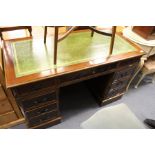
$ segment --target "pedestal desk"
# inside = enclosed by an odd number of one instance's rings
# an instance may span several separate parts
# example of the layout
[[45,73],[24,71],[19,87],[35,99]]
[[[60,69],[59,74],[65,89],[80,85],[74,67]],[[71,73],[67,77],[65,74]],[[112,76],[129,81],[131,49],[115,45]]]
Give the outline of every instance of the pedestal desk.
[[106,37],[95,33],[94,38],[90,37],[90,32],[75,32],[59,44],[58,51],[57,65],[53,65],[53,47],[51,39],[54,39],[49,37],[45,46],[42,39],[35,39],[29,38],[17,39],[6,41],[3,48],[4,56],[4,66],[5,74],[4,79],[4,84],[6,91],[12,102],[16,103],[20,107],[29,128],[46,128],[52,126],[61,122],[62,118],[59,108],[59,94],[60,88],[69,85],[83,81],[85,81],[88,87],[89,87],[100,106],[110,103],[122,97],[125,92],[127,85],[133,74],[138,64],[143,53],[138,47],[124,38],[119,34],[116,35],[113,53],[110,57],[107,57],[110,40]]

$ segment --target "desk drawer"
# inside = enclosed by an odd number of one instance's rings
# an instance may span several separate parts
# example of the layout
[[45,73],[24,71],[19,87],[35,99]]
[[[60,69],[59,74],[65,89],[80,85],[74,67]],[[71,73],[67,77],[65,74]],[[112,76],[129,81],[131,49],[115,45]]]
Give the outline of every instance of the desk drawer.
[[134,58],[122,61],[119,63],[118,67],[124,67],[135,66],[139,63],[140,59],[139,56],[138,58]]
[[101,66],[96,67],[93,69],[94,73],[101,73],[115,69],[116,69],[117,65],[118,64],[114,63],[112,64]]
[[113,82],[111,86],[111,88],[115,89],[119,89],[119,88],[127,86],[128,82],[129,82],[129,78],[127,78],[125,79]]
[[13,109],[8,100],[6,99],[1,101],[0,102],[0,114],[3,114],[8,112],[13,111]]
[[36,108],[40,106],[42,106],[47,102],[54,101],[52,102],[56,101],[56,92],[52,92],[54,93],[47,94],[37,97],[29,99],[23,100],[18,100],[18,102],[22,107],[24,111],[30,110],[34,108]]
[[43,107],[37,108],[37,109],[26,112],[25,113],[26,117],[30,119],[31,118],[38,116],[51,111],[57,109],[57,103],[52,103],[54,104],[50,104]]
[[84,77],[89,76],[93,74],[93,70],[92,69],[88,69],[86,70],[80,71],[68,74],[64,75],[60,77],[60,83],[70,82],[81,78]]
[[124,86],[120,87],[118,88],[120,89],[110,89],[106,97],[106,98],[110,98],[115,96],[119,94],[122,94],[126,89],[126,87],[122,87]]
[[29,96],[30,94],[41,90],[41,89],[52,88],[50,89],[55,89],[56,87],[56,80],[54,77],[53,79],[49,79],[37,82],[36,82],[29,84],[17,87],[12,89],[13,95],[16,97],[21,97],[27,95]]
[[60,116],[59,112],[56,110],[54,111],[52,111],[47,113],[43,115],[41,115],[39,116],[28,120],[28,126],[31,127],[38,125],[39,125],[48,121],[51,120],[55,119]]
[[124,69],[117,72],[115,74],[114,80],[118,80],[122,78],[124,78],[128,76],[132,76],[135,70],[135,67],[131,67]]
[[83,78],[92,77],[93,75],[101,73],[101,74],[107,71],[109,71],[116,68],[116,64],[109,64],[111,65],[106,65],[100,66],[93,68],[80,71],[64,75],[60,77],[60,83],[65,83],[70,82]]

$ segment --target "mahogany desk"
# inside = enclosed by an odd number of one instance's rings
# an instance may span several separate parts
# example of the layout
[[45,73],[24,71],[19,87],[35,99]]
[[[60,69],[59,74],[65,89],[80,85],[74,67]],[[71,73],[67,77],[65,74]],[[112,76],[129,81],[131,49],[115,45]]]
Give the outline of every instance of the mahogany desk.
[[136,68],[143,53],[138,47],[124,38],[120,35],[116,35],[113,53],[111,57],[107,58],[109,44],[111,40],[103,36],[96,33],[92,39],[89,32],[77,32],[72,34],[61,43],[58,48],[58,54],[57,67],[53,63],[53,45],[50,37],[46,45],[43,42],[43,40],[29,38],[10,40],[6,42],[3,49],[4,51],[5,86],[8,95],[12,102],[16,102],[21,109],[26,120],[26,122],[29,128],[46,128],[56,124],[60,123],[62,118],[59,109],[59,92],[60,88],[69,85],[79,82],[85,81],[97,100],[100,106],[110,103],[121,98],[125,91],[128,83]]

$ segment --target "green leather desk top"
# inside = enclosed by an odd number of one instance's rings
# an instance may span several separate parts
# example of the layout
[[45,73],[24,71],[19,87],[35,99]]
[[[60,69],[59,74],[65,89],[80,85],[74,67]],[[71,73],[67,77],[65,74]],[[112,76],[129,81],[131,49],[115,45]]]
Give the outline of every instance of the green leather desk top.
[[[48,38],[47,41],[46,45],[44,44],[42,39],[34,39],[18,41],[12,42],[11,45],[13,49],[13,56],[14,66],[16,77],[19,77],[39,72],[44,70],[51,69],[57,67],[67,66],[87,61],[92,60],[99,58],[103,58],[108,56],[110,44],[110,37],[105,36],[98,34],[95,33],[94,37],[90,37],[90,32],[80,32],[76,33],[73,33],[67,37],[67,38],[62,41],[58,43],[58,49],[57,64],[58,65],[54,66],[53,61],[53,38]],[[118,35],[116,35],[113,52],[113,55],[124,53],[132,52],[136,50],[136,48],[129,43]]]

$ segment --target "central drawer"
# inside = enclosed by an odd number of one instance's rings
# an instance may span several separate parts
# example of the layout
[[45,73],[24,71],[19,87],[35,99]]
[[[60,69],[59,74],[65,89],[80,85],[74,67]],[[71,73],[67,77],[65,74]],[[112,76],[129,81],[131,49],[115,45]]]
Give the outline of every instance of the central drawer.
[[59,83],[64,83],[69,82],[80,79],[80,78],[92,75],[93,74],[93,70],[91,69],[86,69],[88,70],[79,71],[71,73],[66,74],[60,77],[59,81],[61,82]]
[[71,73],[69,73],[65,75],[60,76],[60,79],[59,80],[60,84],[65,83],[71,82],[74,81],[81,79],[87,79],[92,78],[92,77],[101,75],[106,72],[108,71],[109,72],[115,69],[116,69],[117,66],[116,65],[118,64],[114,63],[113,64],[98,66],[93,68],[87,69],[84,70]]

